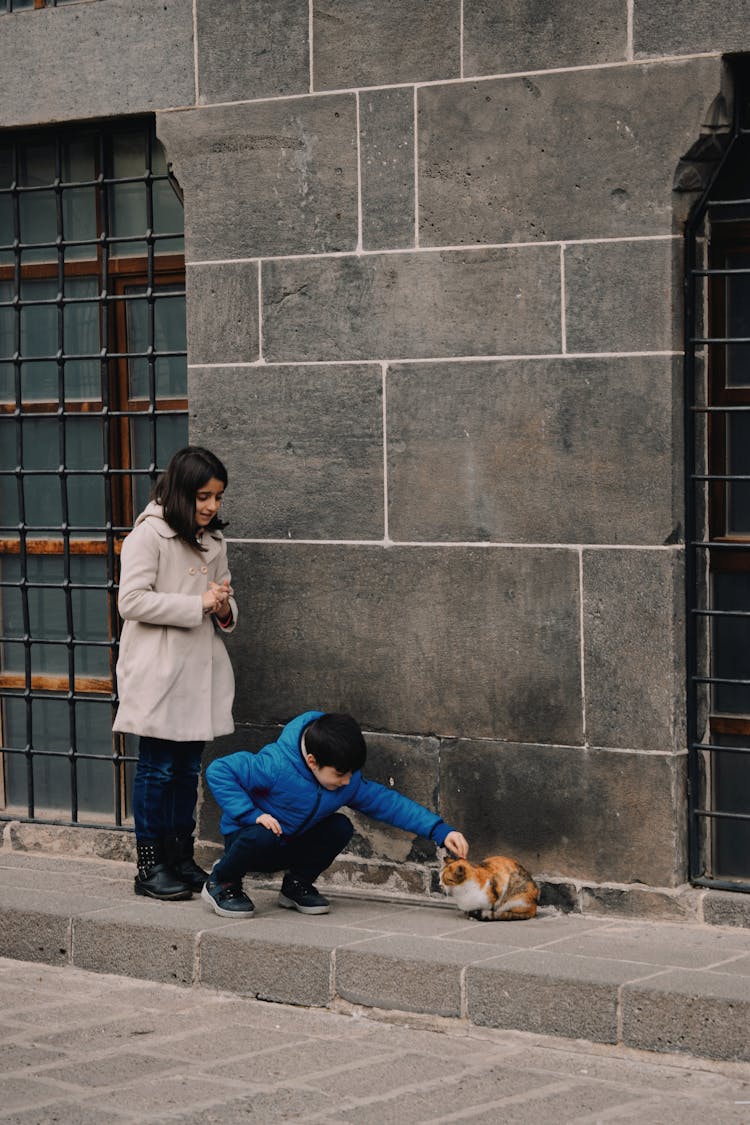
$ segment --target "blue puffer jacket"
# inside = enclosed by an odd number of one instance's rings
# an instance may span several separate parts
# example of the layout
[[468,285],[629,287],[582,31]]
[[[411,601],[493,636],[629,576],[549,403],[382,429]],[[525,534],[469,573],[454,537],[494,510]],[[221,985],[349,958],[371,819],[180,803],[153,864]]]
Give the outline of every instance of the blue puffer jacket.
[[317,781],[302,757],[301,740],[304,729],[324,712],[309,711],[290,721],[283,729],[277,741],[266,745],[257,753],[241,751],[216,760],[207,767],[206,776],[209,786],[222,810],[221,831],[225,835],[255,823],[260,813],[269,813],[278,820],[286,837],[306,829],[345,806],[440,844],[453,829],[434,813],[396,791],[364,778],[360,771],[353,772],[351,783],[334,791],[325,790]]

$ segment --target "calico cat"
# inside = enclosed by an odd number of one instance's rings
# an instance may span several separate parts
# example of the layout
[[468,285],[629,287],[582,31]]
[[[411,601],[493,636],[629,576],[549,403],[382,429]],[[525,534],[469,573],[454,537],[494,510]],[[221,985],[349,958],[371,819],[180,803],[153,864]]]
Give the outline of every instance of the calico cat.
[[533,918],[536,914],[539,895],[539,888],[527,870],[515,860],[502,856],[492,856],[479,863],[472,863],[467,860],[455,859],[446,861],[441,872],[440,881],[444,891],[454,899],[458,907],[469,917],[479,920],[520,920]]

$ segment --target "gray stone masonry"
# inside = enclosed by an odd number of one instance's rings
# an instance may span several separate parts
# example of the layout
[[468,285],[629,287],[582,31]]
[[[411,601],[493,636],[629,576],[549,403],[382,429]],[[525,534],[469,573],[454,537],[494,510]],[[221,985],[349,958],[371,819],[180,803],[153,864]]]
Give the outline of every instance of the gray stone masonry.
[[[293,715],[311,707],[351,711],[367,729],[372,772],[454,819],[470,838],[473,858],[505,850],[544,876],[546,903],[599,913],[645,911],[692,918],[696,902],[687,890],[685,782],[681,234],[692,196],[674,192],[675,172],[706,126],[709,108],[727,84],[722,52],[750,50],[745,3],[665,0],[555,0],[161,0],[104,0],[0,15],[0,127],[39,125],[150,113],[184,195],[190,439],[214,448],[228,466],[229,557],[242,620],[229,645],[237,680],[236,733],[206,753],[262,746]],[[499,1022],[530,992],[545,1009],[551,970],[514,952],[483,960],[479,990],[463,943],[422,973],[413,934],[406,937],[402,996],[453,1011],[480,995],[482,1018]],[[371,886],[431,898],[436,864],[426,844],[359,820],[353,846],[336,871],[341,887]],[[77,922],[29,913],[24,924],[50,958],[78,953],[99,970],[124,936],[109,900],[102,908],[108,946],[85,910]],[[305,986],[317,1004],[337,963],[344,989],[376,992],[389,974],[379,932],[367,950],[349,941],[340,962],[330,935],[315,949]],[[572,1004],[588,1010],[592,1036],[625,1035],[623,993],[631,978],[590,979],[562,960],[555,969]],[[204,953],[218,984],[232,949],[258,995],[275,988],[275,957],[261,927],[254,933],[273,972],[264,974],[230,934],[211,930]],[[161,978],[186,979],[195,971],[193,936],[177,925],[152,960]],[[206,793],[198,810],[202,839],[219,851],[218,810]],[[136,961],[153,940],[150,910],[139,908],[130,956]],[[744,919],[747,911],[729,896],[705,907],[716,922]],[[523,988],[506,988],[502,973],[511,956]],[[674,1036],[667,1023],[648,1028],[651,1039]],[[555,1027],[573,1026],[565,1007]],[[286,945],[299,965],[296,935]]]
[[[257,906],[254,917],[237,921],[217,917],[197,898],[182,903],[162,903],[133,896],[131,864],[16,852],[0,849],[0,957],[35,963],[39,980],[49,980],[47,965],[102,974],[110,990],[124,989],[126,979],[181,986],[179,1004],[191,1008],[195,994],[202,996],[202,1018],[183,1022],[184,1035],[175,1046],[180,1058],[212,1063],[213,1079],[241,1079],[245,1070],[236,1060],[247,1046],[236,1018],[225,1020],[220,1036],[231,1032],[233,1043],[218,1041],[208,1027],[211,989],[221,989],[233,999],[395,1017],[400,1013],[442,1019],[445,1033],[475,1035],[478,1028],[501,1029],[741,1063],[750,1061],[746,1024],[750,1007],[750,933],[747,929],[564,916],[546,906],[535,919],[517,923],[481,923],[465,917],[448,902],[427,906],[333,893],[330,914],[311,918],[277,908],[277,889],[246,886]],[[97,1054],[107,1036],[107,1024],[97,1006],[97,1031],[81,1017],[81,1036],[73,1039],[89,1052],[83,1072],[61,1053],[53,1009],[34,1040],[36,1067],[46,1062],[41,1073],[27,1071],[28,1097],[71,1095],[70,1082],[100,1090],[107,1104],[114,1098],[115,1062],[125,1076],[138,1072],[137,1099],[143,1099],[151,1076],[137,1064],[143,1048],[156,1074],[170,1053],[154,1049],[155,1039],[137,1040],[129,1019],[119,1021],[118,1057]],[[23,994],[15,1005],[3,999],[1,1068],[13,1057],[19,1067],[33,1065],[19,1053],[17,1019],[24,1025],[35,1019],[31,997]],[[288,1043],[297,1062],[300,1048],[277,1034],[284,1012],[270,1007],[266,1050]],[[127,1120],[142,1104],[121,1095],[112,1108]],[[133,1014],[143,1032],[158,1010],[154,1005]],[[438,1071],[421,1074],[435,1080],[456,1062],[449,1050]],[[91,1018],[91,1007],[65,1004],[65,1012]],[[273,1056],[263,1070],[265,1083],[274,1072]],[[371,1093],[381,1093],[381,1083],[370,1075]],[[3,1113],[12,1107],[4,1085]],[[245,1079],[259,1081],[253,1067]],[[335,1064],[347,1061],[336,1049]]]

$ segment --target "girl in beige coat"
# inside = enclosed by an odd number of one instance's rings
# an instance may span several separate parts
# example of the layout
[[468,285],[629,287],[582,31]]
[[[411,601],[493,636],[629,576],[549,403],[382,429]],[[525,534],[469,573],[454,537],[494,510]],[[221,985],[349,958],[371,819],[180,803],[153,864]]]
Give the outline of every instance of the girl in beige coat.
[[118,608],[124,620],[116,669],[120,703],[113,730],[139,734],[139,755],[133,786],[133,808],[138,858],[135,893],[161,899],[187,899],[209,876],[193,861],[194,814],[204,742],[233,731],[234,678],[222,635],[234,630],[237,618],[219,512],[228,477],[223,463],[206,449],[188,446],[175,454],[156,486],[152,499],[123,543]]

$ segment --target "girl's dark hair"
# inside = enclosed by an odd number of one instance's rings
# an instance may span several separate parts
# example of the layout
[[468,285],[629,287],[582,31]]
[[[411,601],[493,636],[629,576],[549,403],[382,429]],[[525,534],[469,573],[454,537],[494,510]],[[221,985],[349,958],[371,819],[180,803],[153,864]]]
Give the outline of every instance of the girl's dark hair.
[[359,725],[351,715],[342,713],[327,713],[312,721],[304,730],[305,752],[313,755],[319,767],[331,766],[341,773],[352,772],[362,768],[366,759],[366,744]]
[[[213,478],[220,480],[226,488],[229,476],[224,465],[210,450],[196,446],[188,446],[174,453],[165,470],[159,477],[152,492],[152,499],[162,505],[165,520],[181,539],[198,550],[205,550],[196,537],[196,493]],[[221,530],[227,524],[216,516],[207,526],[207,530]]]

